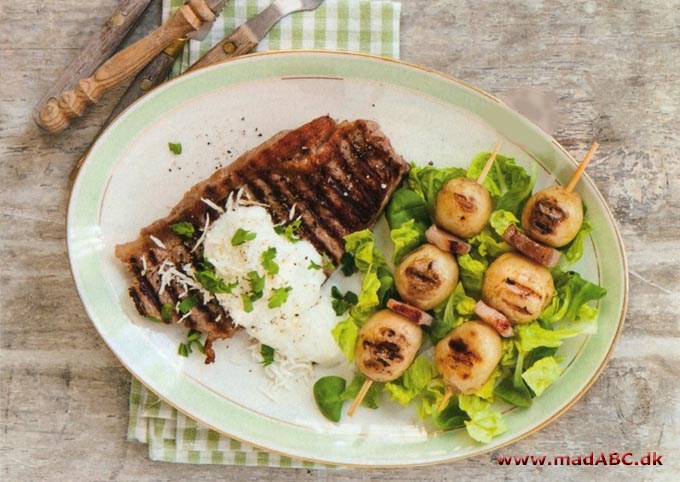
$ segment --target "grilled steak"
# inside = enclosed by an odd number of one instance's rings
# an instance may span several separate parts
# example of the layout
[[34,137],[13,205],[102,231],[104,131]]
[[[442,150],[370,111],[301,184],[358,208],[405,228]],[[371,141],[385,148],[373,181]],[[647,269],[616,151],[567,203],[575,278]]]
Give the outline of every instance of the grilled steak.
[[[336,266],[344,250],[343,236],[370,226],[375,222],[404,175],[408,172],[409,166],[395,151],[376,123],[364,120],[337,123],[325,115],[294,130],[281,132],[191,188],[166,218],[160,219],[143,229],[136,240],[116,247],[116,256],[126,264],[133,277],[129,293],[141,315],[160,319],[163,304],[169,303],[176,306],[179,301],[192,294],[198,295],[205,292],[192,276],[193,270],[200,268],[202,261],[201,249],[195,249],[208,219],[215,220],[222,212],[222,207],[231,193],[242,190],[244,199],[265,205],[275,224],[287,222],[292,208],[300,218],[299,236],[309,241]],[[212,296],[196,296],[198,303],[186,314],[165,311],[165,322],[181,322],[205,334],[206,364],[214,361],[213,341],[231,337],[237,329],[229,316]],[[171,225],[187,221],[197,228],[193,237],[181,236],[174,232]]]

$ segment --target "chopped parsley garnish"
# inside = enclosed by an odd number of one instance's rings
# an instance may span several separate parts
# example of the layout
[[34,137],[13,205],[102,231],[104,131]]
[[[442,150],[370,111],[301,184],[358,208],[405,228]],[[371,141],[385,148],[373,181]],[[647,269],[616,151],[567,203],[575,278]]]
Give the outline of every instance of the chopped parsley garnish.
[[279,266],[274,260],[276,256],[277,252],[276,248],[270,247],[263,253],[261,259],[261,263],[264,268],[268,274],[273,275],[277,274],[279,271]]
[[182,153],[182,144],[180,143],[174,143],[170,142],[169,141],[168,146],[171,152],[172,152],[176,155],[178,155]]
[[185,237],[190,238],[194,235],[195,231],[194,225],[189,222],[181,222],[171,225],[172,230],[177,234]]
[[263,359],[262,363],[264,367],[274,363],[275,350],[273,347],[263,344],[262,343],[260,353]]
[[256,233],[252,232],[239,228],[235,233],[231,241],[232,246],[237,246],[242,244],[248,241],[253,241],[256,237]]
[[170,322],[172,319],[172,314],[174,306],[170,303],[166,303],[162,305],[161,310],[161,317],[162,321],[166,322]]
[[330,272],[334,271],[336,267],[335,266],[333,262],[329,259],[324,257],[323,269]]
[[247,274],[250,282],[251,292],[250,298],[252,302],[259,299],[263,296],[263,292],[265,284],[265,278],[259,275],[258,271],[252,271]]
[[355,273],[357,269],[354,257],[351,253],[345,252],[340,259],[342,273],[346,276],[350,276]]
[[162,321],[161,319],[152,315],[147,315],[146,318],[151,321],[157,323],[161,323]]
[[241,296],[243,303],[243,310],[247,313],[249,313],[253,311],[253,302],[250,296],[244,293]]
[[193,329],[188,332],[186,343],[180,343],[178,349],[178,355],[186,357],[193,352],[192,345],[194,345],[196,349],[202,353],[205,353],[205,349],[202,343],[200,342],[201,332]]
[[268,305],[269,308],[274,308],[282,306],[287,300],[289,292],[293,289],[287,286],[285,287],[275,289],[271,297],[269,298]]
[[312,270],[320,270],[323,268],[321,267],[323,266],[319,265],[312,260],[310,260],[310,265],[306,268]]
[[195,279],[208,291],[214,294],[222,294],[224,293],[229,294],[239,283],[235,281],[227,284],[224,280],[218,277],[214,270],[207,268],[203,270],[195,272]]
[[179,305],[178,309],[182,314],[186,314],[195,306],[200,302],[196,296],[197,295],[190,295],[182,300]]
[[348,291],[343,295],[341,291],[336,286],[331,287],[332,305],[335,312],[338,316],[342,315],[347,312],[350,308],[358,303],[358,296],[354,293],[352,291]]
[[297,219],[294,221],[286,225],[279,225],[274,227],[276,233],[285,237],[292,243],[296,243],[301,239],[297,236],[297,232],[300,228],[301,224],[301,219]]

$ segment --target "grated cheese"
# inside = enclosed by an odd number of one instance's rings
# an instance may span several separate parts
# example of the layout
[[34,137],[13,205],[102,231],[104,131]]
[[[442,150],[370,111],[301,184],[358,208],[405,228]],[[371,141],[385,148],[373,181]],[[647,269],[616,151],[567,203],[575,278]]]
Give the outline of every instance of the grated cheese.
[[210,219],[209,214],[210,213],[206,212],[206,220],[204,225],[202,234],[197,241],[195,245],[189,253],[193,253],[202,244],[204,240],[210,223]]
[[153,235],[149,235],[149,237],[158,247],[162,249],[166,249],[166,247],[162,241],[155,236]]
[[224,213],[224,209],[219,206],[211,200],[205,198],[201,198],[201,201],[218,212],[220,213]]

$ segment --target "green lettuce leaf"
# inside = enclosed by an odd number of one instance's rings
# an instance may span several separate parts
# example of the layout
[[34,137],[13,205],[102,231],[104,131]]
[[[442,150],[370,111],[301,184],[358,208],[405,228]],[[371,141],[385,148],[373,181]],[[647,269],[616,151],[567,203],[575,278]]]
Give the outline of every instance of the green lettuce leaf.
[[[521,209],[531,194],[536,178],[536,164],[532,164],[530,174],[523,167],[516,164],[514,158],[507,157],[502,155],[497,155],[496,159],[483,184],[487,188],[493,199],[496,209],[506,210],[518,215]],[[467,177],[474,178],[478,177],[490,154],[488,151],[474,157],[467,172]]]
[[513,366],[516,364],[517,356],[517,350],[515,344],[514,337],[512,338],[502,338],[502,346],[503,354],[500,362],[501,366]]
[[493,402],[494,389],[496,384],[497,379],[501,376],[502,373],[498,365],[493,371],[483,386],[476,392],[473,394],[480,398],[488,401]]
[[508,373],[494,389],[494,394],[506,402],[512,405],[525,408],[532,404],[532,396],[521,376],[523,369],[525,357],[525,352],[519,351],[517,355],[516,363],[514,367],[514,372]]
[[606,289],[584,279],[577,273],[572,271],[564,272],[558,269],[553,269],[552,273],[554,281],[556,294],[541,315],[540,320],[549,324],[562,320],[574,322],[584,321],[589,325],[593,325],[597,317],[597,309],[586,303],[599,299],[606,295]]
[[380,266],[387,266],[384,257],[375,246],[375,238],[373,232],[368,229],[355,232],[345,236],[345,250],[354,256],[354,261],[359,271],[366,273],[371,265]]
[[453,396],[450,400],[446,407],[440,411],[434,410],[432,414],[432,420],[435,426],[443,430],[450,430],[456,428],[463,427],[466,421],[470,420],[470,417],[459,407],[458,397]]
[[391,272],[387,268],[383,267],[377,267],[376,274],[380,283],[380,287],[377,292],[380,302],[380,306],[383,307],[386,305],[388,299],[394,295],[395,287],[394,278]]
[[337,345],[349,361],[352,362],[354,358],[355,348],[359,331],[359,326],[356,320],[350,316],[350,317],[345,320],[340,322],[332,329],[331,333]]
[[517,346],[520,353],[527,353],[538,347],[559,347],[565,338],[573,337],[579,334],[581,330],[575,329],[551,330],[542,328],[538,322],[533,322],[528,324],[515,325],[515,329],[517,340]]
[[415,219],[411,219],[390,231],[390,237],[394,244],[394,248],[393,263],[397,264],[406,254],[420,245],[425,239],[425,230],[420,225],[416,225]]
[[489,220],[489,224],[494,230],[498,236],[502,237],[508,227],[513,224],[517,225],[521,224],[519,220],[512,212],[501,209],[497,209],[491,213]]
[[553,356],[552,356],[542,358],[536,362],[522,374],[522,377],[531,390],[538,396],[560,376],[563,371]]
[[326,418],[334,422],[338,422],[340,420],[342,408],[344,400],[341,396],[345,389],[346,383],[344,378],[337,376],[325,376],[316,381],[313,387],[313,395],[319,409]]
[[418,193],[410,189],[402,188],[395,191],[386,208],[385,213],[390,229],[395,229],[400,227],[409,221],[414,221],[415,228],[425,230],[431,223],[427,205],[423,197]]
[[380,305],[380,298],[378,294],[381,284],[378,278],[376,270],[370,269],[364,276],[362,283],[361,290],[358,296],[358,302],[352,307],[350,312],[353,318],[358,321],[363,323],[376,311]]
[[488,443],[495,437],[509,430],[502,418],[501,412],[495,408],[491,407],[490,403],[474,395],[459,395],[458,400],[459,406],[471,419],[464,422],[468,433],[470,437],[479,442]]
[[431,216],[434,212],[435,203],[438,192],[445,183],[451,179],[466,176],[466,170],[461,168],[454,167],[446,168],[435,168],[431,166],[419,167],[413,164],[406,183],[409,189],[415,192],[424,200]]
[[418,416],[423,420],[436,414],[438,407],[442,400],[447,389],[443,379],[439,376],[438,376],[431,379],[420,394],[420,403],[417,407]]
[[582,258],[584,242],[587,237],[592,231],[592,225],[588,220],[584,220],[578,232],[573,240],[566,246],[561,249],[562,255],[560,259],[562,266],[568,266],[573,264]]
[[386,383],[384,387],[390,394],[392,399],[404,406],[406,406],[425,389],[430,381],[438,375],[437,371],[432,361],[423,355],[419,355],[404,373],[401,377],[394,381]]
[[484,274],[488,266],[488,262],[484,259],[480,260],[475,258],[470,254],[466,254],[458,256],[459,271],[460,279],[463,285],[465,292],[476,298],[481,297],[481,291]]
[[476,303],[474,299],[466,295],[462,282],[459,282],[445,303],[441,304],[434,309],[435,320],[429,332],[435,344],[447,335],[451,330],[470,318],[474,312],[474,308]]
[[473,247],[477,251],[476,255],[483,258],[488,265],[489,257],[495,258],[504,253],[511,251],[512,247],[504,241],[498,236],[493,233],[491,229],[487,226],[480,233],[473,237],[468,239],[468,241]]

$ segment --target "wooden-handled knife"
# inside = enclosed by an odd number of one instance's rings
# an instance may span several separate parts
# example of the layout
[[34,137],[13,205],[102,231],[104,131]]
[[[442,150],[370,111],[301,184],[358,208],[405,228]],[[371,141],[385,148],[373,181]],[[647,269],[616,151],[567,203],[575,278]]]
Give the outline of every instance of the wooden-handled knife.
[[[187,70],[193,70],[231,59],[237,56],[250,52],[257,44],[280,19],[293,12],[305,10],[313,10],[321,4],[324,0],[276,0],[262,12],[238,27],[196,62]],[[146,68],[138,74],[103,125],[102,130],[133,102],[164,81],[171,71],[173,62],[189,39],[185,37],[174,42],[148,64]],[[72,182],[89,151],[89,148],[78,161],[71,175]]]
[[105,61],[110,58],[130,31],[137,23],[150,4],[152,0],[121,0],[111,15],[102,25],[99,31],[89,40],[87,45],[62,72],[58,79],[53,82],[47,92],[36,105],[32,114],[35,121],[40,125],[40,113],[50,99],[56,98],[64,91],[74,86],[79,79],[88,77]]
[[209,31],[215,18],[221,13],[226,0],[188,0],[163,25],[144,38],[116,54],[103,64],[88,78],[79,81],[75,89],[64,92],[57,98],[51,98],[40,111],[36,120],[39,126],[50,132],[58,132],[66,128],[72,118],[81,116],[88,105],[98,102],[103,94],[139,72],[154,58],[173,42],[184,36],[202,39]]

